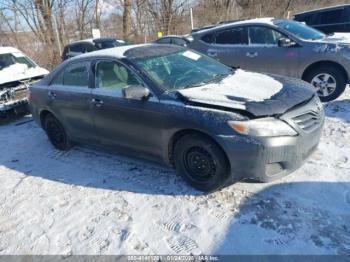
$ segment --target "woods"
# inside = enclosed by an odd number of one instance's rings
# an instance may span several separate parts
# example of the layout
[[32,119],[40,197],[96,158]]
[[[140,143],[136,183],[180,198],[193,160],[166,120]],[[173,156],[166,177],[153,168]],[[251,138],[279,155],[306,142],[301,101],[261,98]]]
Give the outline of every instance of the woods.
[[220,21],[262,17],[287,17],[301,11],[319,7],[345,3],[350,2],[343,0],[312,0],[308,1],[298,0],[193,0],[0,0],[0,45],[7,45],[14,46],[26,52],[44,66],[51,68],[59,62],[62,49],[68,42],[92,37],[92,28],[100,29],[102,36],[116,37],[136,43],[140,43],[152,40],[157,37],[157,32],[161,32],[165,35],[174,34],[188,34],[191,30],[190,11],[191,7],[193,11],[194,28]]

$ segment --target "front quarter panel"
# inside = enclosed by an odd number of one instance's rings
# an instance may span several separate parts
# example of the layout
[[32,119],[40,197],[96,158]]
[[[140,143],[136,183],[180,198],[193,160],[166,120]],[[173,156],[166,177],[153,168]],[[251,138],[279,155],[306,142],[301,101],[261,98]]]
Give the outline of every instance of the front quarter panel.
[[235,133],[229,126],[227,122],[231,120],[242,120],[247,118],[237,113],[211,108],[205,107],[198,105],[192,105],[180,100],[172,99],[161,97],[160,104],[163,111],[168,117],[164,119],[162,136],[163,152],[163,159],[165,163],[169,164],[169,148],[174,137],[178,132],[189,131],[196,131],[207,135],[220,144],[220,143],[216,138],[221,135],[223,136],[228,135],[234,135]]

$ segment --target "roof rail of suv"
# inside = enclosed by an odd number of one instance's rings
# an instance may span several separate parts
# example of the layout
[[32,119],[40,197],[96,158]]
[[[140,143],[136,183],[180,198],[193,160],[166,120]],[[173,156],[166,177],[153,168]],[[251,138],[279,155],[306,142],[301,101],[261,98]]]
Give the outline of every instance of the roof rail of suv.
[[208,25],[201,27],[196,28],[191,30],[191,34],[192,33],[208,29],[213,28],[220,25],[232,23],[240,21],[244,21],[240,19],[236,19],[238,20],[234,20],[220,21],[215,24],[209,25]]

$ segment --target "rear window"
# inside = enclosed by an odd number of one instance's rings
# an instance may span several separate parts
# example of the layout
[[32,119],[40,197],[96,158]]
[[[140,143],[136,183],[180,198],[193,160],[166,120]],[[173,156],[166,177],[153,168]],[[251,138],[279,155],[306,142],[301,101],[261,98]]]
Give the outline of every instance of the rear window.
[[74,44],[76,45],[71,45],[69,48],[70,52],[77,52],[82,53],[82,48],[81,44]]
[[88,62],[78,62],[80,63],[75,63],[71,65],[65,70],[63,80],[63,85],[67,86],[71,86],[88,87],[89,79],[89,67],[90,63]]
[[223,31],[219,32],[216,36],[216,43],[219,44],[228,44],[239,45],[241,44],[246,45],[248,44],[248,40],[247,35],[246,28],[233,28]]
[[213,43],[213,39],[214,39],[212,32],[211,34],[207,34],[202,37],[201,40],[207,43]]

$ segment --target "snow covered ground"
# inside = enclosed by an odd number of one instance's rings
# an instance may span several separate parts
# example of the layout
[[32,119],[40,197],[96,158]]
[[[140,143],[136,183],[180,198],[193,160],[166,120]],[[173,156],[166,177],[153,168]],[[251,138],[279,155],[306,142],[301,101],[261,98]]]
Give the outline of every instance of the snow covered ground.
[[350,89],[336,101],[329,103],[326,108],[327,119],[319,148],[301,169],[286,178],[268,184],[250,183],[238,183],[213,194],[203,194],[190,188],[171,170],[149,163],[87,148],[77,147],[68,152],[59,152],[52,147],[42,130],[33,122],[27,122],[23,119],[0,127],[0,254],[220,254],[350,254]]

